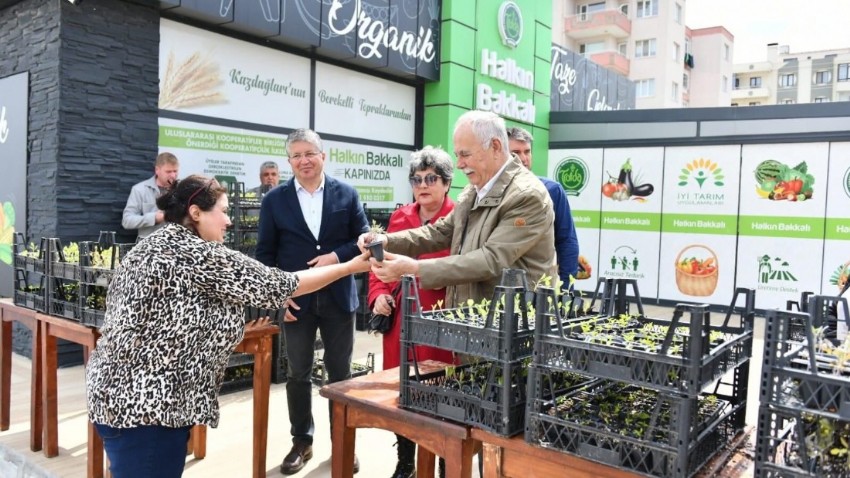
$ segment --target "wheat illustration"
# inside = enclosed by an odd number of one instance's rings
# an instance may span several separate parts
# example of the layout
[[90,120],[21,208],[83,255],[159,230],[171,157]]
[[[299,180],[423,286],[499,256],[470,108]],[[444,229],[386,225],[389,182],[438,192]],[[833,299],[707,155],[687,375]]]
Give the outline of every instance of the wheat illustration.
[[178,109],[188,107],[221,103],[226,100],[225,96],[216,89],[221,82],[217,64],[197,52],[181,62],[176,62],[173,50],[168,56],[165,72],[162,79],[159,100],[159,109]]

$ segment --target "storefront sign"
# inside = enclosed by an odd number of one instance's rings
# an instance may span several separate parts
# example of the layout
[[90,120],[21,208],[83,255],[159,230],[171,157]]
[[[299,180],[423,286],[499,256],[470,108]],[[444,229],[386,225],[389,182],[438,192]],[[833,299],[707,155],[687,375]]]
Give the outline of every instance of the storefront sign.
[[355,0],[355,9],[348,22],[341,27],[337,26],[337,16],[343,4],[338,0],[333,0],[328,13],[328,25],[332,33],[343,36],[353,31],[356,25],[359,42],[358,52],[361,57],[366,59],[374,57],[382,58],[383,54],[378,48],[379,45],[400,54],[430,63],[434,61],[436,53],[433,34],[430,28],[419,27],[418,32],[400,31],[397,27],[371,17],[362,7],[362,0]]
[[0,249],[0,295],[10,298],[13,294],[13,240],[15,232],[22,232],[26,238],[27,160],[29,73],[22,73],[0,79],[0,161],[2,161],[3,173],[0,177]]
[[499,30],[503,44],[511,48],[516,48],[522,38],[523,32],[523,21],[521,11],[518,5],[513,1],[508,0],[503,3],[499,10]]
[[439,61],[442,0],[229,0],[225,1],[195,0],[183,0],[179,2],[159,2],[161,9],[210,25],[252,36],[260,40],[303,49],[310,48],[323,55],[355,64],[381,68],[387,73],[408,78],[412,76],[429,80],[439,80]]
[[554,44],[551,49],[552,57],[550,69],[551,92],[550,101],[551,111],[603,111],[635,108],[635,91],[634,82],[615,72],[599,65],[579,54]]

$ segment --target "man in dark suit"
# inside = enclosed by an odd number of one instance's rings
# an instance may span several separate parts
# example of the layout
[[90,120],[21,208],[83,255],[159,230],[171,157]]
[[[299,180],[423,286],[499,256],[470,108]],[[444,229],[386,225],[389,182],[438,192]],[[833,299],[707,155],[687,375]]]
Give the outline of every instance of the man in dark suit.
[[[308,129],[299,129],[289,134],[286,147],[294,177],[266,194],[261,205],[256,259],[268,266],[275,266],[287,271],[296,271],[308,267],[318,267],[347,261],[360,254],[356,242],[359,235],[368,230],[367,220],[355,188],[324,175],[323,168],[326,157],[318,134]],[[353,349],[355,313],[358,302],[353,276],[339,280],[316,292],[290,300],[285,314],[283,328],[289,365],[286,390],[293,445],[280,467],[281,474],[294,474],[301,470],[312,455],[314,427],[311,399],[311,381],[316,333],[318,328],[324,345],[324,362],[330,383],[349,378]],[[355,459],[355,469],[359,468]]]

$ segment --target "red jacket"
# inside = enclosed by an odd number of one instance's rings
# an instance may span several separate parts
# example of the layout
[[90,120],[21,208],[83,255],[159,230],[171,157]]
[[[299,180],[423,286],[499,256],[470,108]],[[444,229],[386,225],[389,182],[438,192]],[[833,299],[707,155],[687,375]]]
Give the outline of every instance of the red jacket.
[[[397,306],[391,330],[383,335],[383,369],[398,367],[400,363],[400,349],[401,308]],[[392,215],[388,225],[387,232],[392,232],[415,228],[422,226],[419,214],[419,205],[415,202],[397,209]],[[398,282],[386,283],[379,280],[374,274],[369,273],[369,290],[367,302],[371,311],[377,297],[382,294],[391,294]],[[449,363],[454,363],[452,352],[425,346],[417,346],[417,360],[421,361],[431,359]],[[435,289],[423,289],[419,288],[420,304],[424,310],[430,310],[433,304],[445,299],[445,288]],[[446,215],[454,208],[454,203],[447,195],[441,208],[431,220],[432,222]],[[439,258],[448,256],[450,251],[446,249],[435,253],[421,254],[417,259]],[[401,304],[400,290],[394,298],[396,304]]]

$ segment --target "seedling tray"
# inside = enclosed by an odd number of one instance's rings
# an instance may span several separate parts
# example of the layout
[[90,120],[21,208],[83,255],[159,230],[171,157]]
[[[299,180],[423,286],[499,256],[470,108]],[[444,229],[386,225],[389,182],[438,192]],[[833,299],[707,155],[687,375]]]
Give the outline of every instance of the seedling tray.
[[46,302],[43,293],[29,292],[19,290],[15,290],[13,297],[13,304],[40,312],[46,312]]
[[[691,398],[670,395],[621,383],[601,380],[555,400],[532,400],[529,404],[526,439],[531,444],[573,454],[632,472],[659,477],[690,477],[743,428],[733,424],[742,422],[746,404],[732,405],[733,397]],[[612,399],[611,394],[625,394],[621,399]]]
[[[750,358],[753,338],[752,323],[742,319],[740,326],[711,324],[707,306],[678,305],[671,320],[654,319],[643,317],[604,317],[565,322],[558,311],[548,306],[546,301],[554,292],[550,289],[544,289],[537,294],[537,316],[534,343],[534,365],[551,370],[571,371],[601,378],[619,380],[660,391],[695,396],[707,385]],[[685,312],[689,313],[689,321],[683,321]]]
[[[817,344],[832,344],[829,339],[815,337],[812,325],[812,317],[807,314],[773,310],[766,313],[764,362],[761,387],[761,404],[794,410],[801,410],[828,419],[850,421],[850,354],[846,349],[836,348],[839,354],[825,353]],[[794,342],[788,338],[802,329],[806,338],[801,342]]]
[[523,287],[497,286],[493,298],[486,307],[477,304],[447,309],[422,310],[415,278],[406,275],[402,280],[402,295],[403,319],[401,340],[405,342],[431,346],[481,358],[507,362],[531,356],[533,351],[534,325],[529,319],[527,293]]
[[[415,368],[412,375],[401,375],[399,406],[404,408],[433,415],[460,423],[475,426],[500,435],[511,436],[524,431],[528,360],[515,362],[503,363],[496,361],[486,361],[450,367],[428,374],[418,374]],[[558,392],[563,393],[587,382],[591,378],[570,374],[558,374]]]
[[847,477],[850,473],[850,446],[847,441],[850,436],[850,422],[830,419],[793,409],[782,409],[762,404],[759,409],[758,427],[756,445],[755,476],[760,478],[777,477]]
[[45,273],[45,260],[42,258],[35,258],[16,254],[14,257],[14,264],[15,268],[19,268],[29,272],[33,272],[43,274]]

